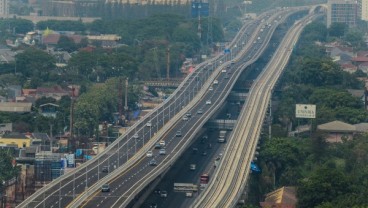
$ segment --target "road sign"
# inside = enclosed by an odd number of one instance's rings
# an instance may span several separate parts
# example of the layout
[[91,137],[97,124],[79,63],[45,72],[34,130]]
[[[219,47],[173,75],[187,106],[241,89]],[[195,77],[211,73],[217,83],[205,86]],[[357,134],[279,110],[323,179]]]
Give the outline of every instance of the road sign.
[[296,104],[296,118],[316,118],[316,105],[306,104]]

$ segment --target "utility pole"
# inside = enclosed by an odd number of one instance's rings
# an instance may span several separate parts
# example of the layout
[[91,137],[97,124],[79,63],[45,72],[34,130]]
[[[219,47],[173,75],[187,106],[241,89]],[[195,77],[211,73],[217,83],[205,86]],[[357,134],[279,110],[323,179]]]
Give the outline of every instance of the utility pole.
[[125,81],[125,103],[124,107],[125,113],[126,118],[128,118],[128,76]]
[[71,147],[71,143],[73,140],[73,128],[74,120],[73,122],[74,112],[74,93],[75,89],[73,85],[72,88],[71,99],[70,116],[70,137],[68,143],[68,150],[70,153]]
[[170,78],[170,47],[168,47],[167,50],[167,66],[166,77],[168,81]]
[[122,79],[123,78],[119,77],[118,84],[118,99],[119,101],[118,106],[119,116],[118,121],[119,123],[120,118],[121,120],[123,108],[122,99]]

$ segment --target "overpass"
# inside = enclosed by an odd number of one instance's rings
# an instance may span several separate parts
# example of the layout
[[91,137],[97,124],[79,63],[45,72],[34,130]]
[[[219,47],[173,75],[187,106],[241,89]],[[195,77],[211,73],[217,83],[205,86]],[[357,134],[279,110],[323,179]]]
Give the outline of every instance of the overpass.
[[[295,9],[290,11],[273,11],[263,14],[256,20],[245,25],[229,46],[231,53],[215,57],[199,65],[196,71],[187,77],[167,100],[129,129],[127,133],[118,139],[104,152],[92,160],[84,164],[70,174],[62,176],[24,201],[19,207],[64,207],[68,205],[74,207],[81,205],[94,207],[98,206],[115,207],[124,207],[132,200],[136,194],[173,163],[188,145],[195,134],[218,108],[219,105],[223,102],[241,71],[245,66],[259,57],[267,44],[276,26],[289,15],[296,12]],[[152,148],[161,139],[166,140],[167,156],[154,155],[157,165],[153,167],[148,165],[150,158],[145,157],[146,151]],[[101,185],[109,182],[113,192],[104,195],[99,192]],[[190,110],[193,118],[185,122],[180,118]],[[108,167],[109,173],[102,173],[102,167]],[[266,28],[266,17],[273,24]],[[238,57],[236,62],[229,61],[233,56]],[[179,129],[182,133],[181,137],[175,136]],[[219,81],[217,85],[211,83],[215,80]],[[215,88],[211,91],[208,90],[211,85]],[[201,109],[204,114],[197,114]],[[230,72],[223,72],[224,68]],[[237,47],[244,44],[243,48]],[[249,31],[253,31],[252,35]]]

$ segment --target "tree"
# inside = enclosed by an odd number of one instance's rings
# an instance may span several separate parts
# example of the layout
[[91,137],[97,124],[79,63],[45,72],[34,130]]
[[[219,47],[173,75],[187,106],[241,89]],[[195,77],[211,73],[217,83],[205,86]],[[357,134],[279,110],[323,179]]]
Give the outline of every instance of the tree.
[[336,37],[340,37],[344,36],[348,29],[348,26],[344,23],[333,23],[329,26],[331,27],[328,29],[330,37],[331,36]]
[[5,149],[0,149],[0,192],[2,192],[2,181],[6,181],[12,179],[13,177],[17,177],[19,172],[19,168],[17,166],[13,167],[12,162],[14,159],[9,151]]
[[61,35],[58,42],[56,47],[62,50],[64,50],[68,52],[72,52],[76,50],[77,50],[77,44],[75,43],[74,42],[72,38],[62,35]]

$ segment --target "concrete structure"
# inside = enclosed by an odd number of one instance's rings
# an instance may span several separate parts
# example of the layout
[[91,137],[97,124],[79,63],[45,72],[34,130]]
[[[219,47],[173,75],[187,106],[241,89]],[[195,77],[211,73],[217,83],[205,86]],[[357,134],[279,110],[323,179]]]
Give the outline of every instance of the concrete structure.
[[356,0],[328,0],[327,24],[328,28],[333,23],[345,23],[350,27],[354,27],[356,26],[359,13],[358,8],[358,4]]
[[1,102],[0,105],[0,112],[11,112],[22,113],[31,112],[32,103],[9,102]]
[[9,1],[7,0],[0,0],[0,16],[5,16],[5,17],[9,15]]
[[295,208],[297,203],[296,192],[296,187],[287,187],[285,186],[281,188],[267,194],[266,195],[265,200],[264,202],[260,202],[261,207],[264,208]]
[[359,16],[361,20],[368,21],[368,0],[358,0],[358,7],[359,11],[358,9]]

